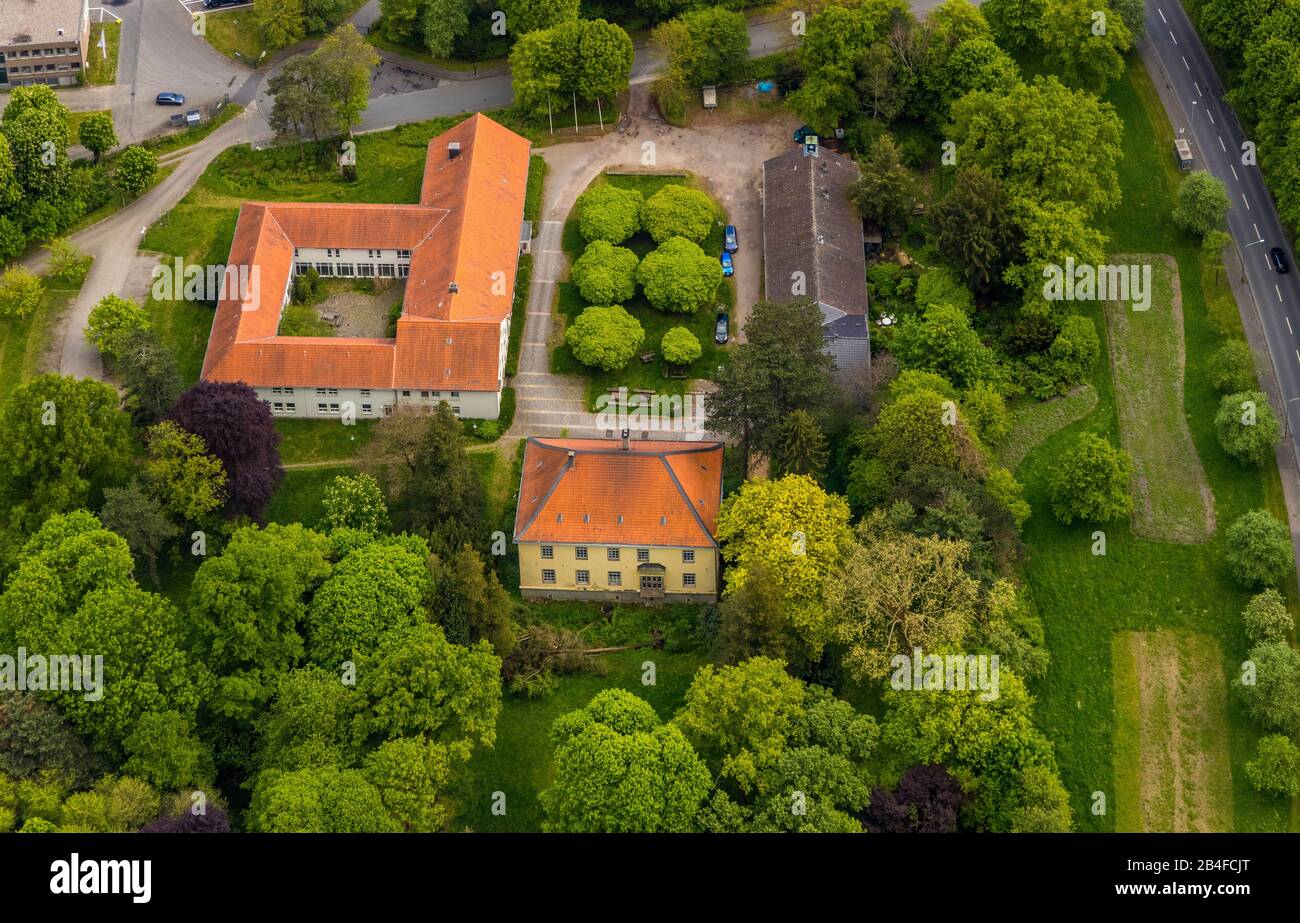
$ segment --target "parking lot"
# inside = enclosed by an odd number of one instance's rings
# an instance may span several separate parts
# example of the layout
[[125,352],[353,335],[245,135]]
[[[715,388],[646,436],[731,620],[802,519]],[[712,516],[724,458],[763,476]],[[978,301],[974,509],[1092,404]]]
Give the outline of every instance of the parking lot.
[[218,9],[208,10],[204,10],[204,0],[176,0],[188,13],[193,14],[204,12],[215,13],[248,8],[252,6],[251,0],[234,5],[223,7]]

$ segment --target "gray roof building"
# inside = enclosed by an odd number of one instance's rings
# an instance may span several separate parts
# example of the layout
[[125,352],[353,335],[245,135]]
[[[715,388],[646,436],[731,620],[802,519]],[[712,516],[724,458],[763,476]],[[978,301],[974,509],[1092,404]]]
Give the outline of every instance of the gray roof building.
[[764,282],[766,299],[777,302],[811,298],[822,311],[827,350],[836,362],[838,382],[857,396],[863,395],[870,366],[870,343],[863,222],[848,194],[861,173],[853,160],[823,148],[814,156],[806,155],[802,144],[763,163]]
[[90,25],[88,0],[0,0],[0,87],[37,84],[68,85],[77,83],[85,68]]

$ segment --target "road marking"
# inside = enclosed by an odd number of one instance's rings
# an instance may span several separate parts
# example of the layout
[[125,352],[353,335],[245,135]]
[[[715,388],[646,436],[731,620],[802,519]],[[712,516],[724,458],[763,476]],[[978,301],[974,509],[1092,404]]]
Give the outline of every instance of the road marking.
[[1255,232],[1257,239],[1262,239],[1262,236],[1259,231],[1257,224],[1252,223],[1252,226]]
[[1241,194],[1242,199],[1246,206],[1249,211],[1250,209],[1249,203],[1243,191]]
[[1288,327],[1288,331],[1294,336],[1294,332],[1291,325],[1289,318],[1284,316]]
[[1179,56],[1181,57],[1186,69],[1190,72],[1190,67],[1187,62],[1185,56]]
[[1225,145],[1221,136],[1217,136],[1220,144],[1224,152],[1226,152],[1226,145]]
[[1215,124],[1212,113],[1207,108],[1206,110],[1210,120],[1212,124]]
[[1230,168],[1233,174],[1235,180],[1239,182],[1239,178],[1235,170],[1235,166],[1230,164]]
[[1297,359],[1300,360],[1300,349],[1297,349],[1296,351]]
[[1194,86],[1197,90],[1198,96],[1203,96],[1203,92],[1202,92],[1198,82],[1194,81]]
[[1162,9],[1158,8],[1158,12],[1161,17],[1163,23],[1167,23],[1167,19],[1166,19]]
[[1277,295],[1279,302],[1283,300],[1281,295],[1279,286],[1275,282],[1275,291]]

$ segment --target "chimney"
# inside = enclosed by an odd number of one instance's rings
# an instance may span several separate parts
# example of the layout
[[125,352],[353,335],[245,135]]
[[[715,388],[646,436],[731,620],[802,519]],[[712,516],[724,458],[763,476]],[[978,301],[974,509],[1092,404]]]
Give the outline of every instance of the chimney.
[[455,141],[448,143],[448,160],[455,160],[460,154],[460,143]]
[[622,450],[627,451],[630,449],[629,442],[630,433],[629,429],[625,428],[621,430],[622,444]]
[[569,450],[567,454],[567,467],[572,468],[574,467],[576,458],[576,454],[574,450]]

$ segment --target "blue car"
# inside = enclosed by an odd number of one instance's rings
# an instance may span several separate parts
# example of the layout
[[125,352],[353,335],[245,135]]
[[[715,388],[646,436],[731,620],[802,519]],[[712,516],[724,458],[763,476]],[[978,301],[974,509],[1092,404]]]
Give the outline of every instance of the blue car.
[[720,258],[724,277],[731,277],[734,272],[734,267],[732,257],[730,253],[724,250]]
[[732,225],[727,225],[724,232],[724,249],[730,253],[735,253],[738,249],[738,240],[736,228]]
[[185,97],[179,93],[169,92],[159,93],[156,99],[156,103],[160,105],[174,105],[179,106],[185,104]]

